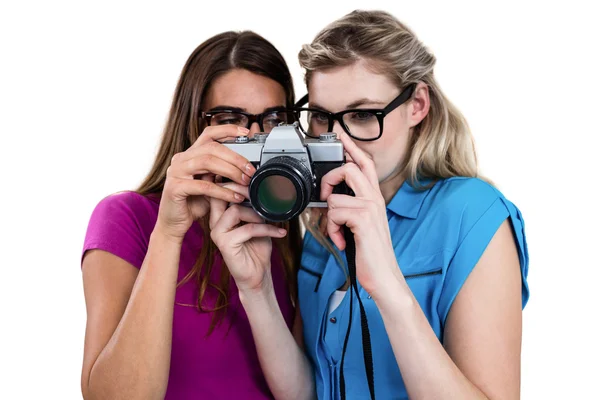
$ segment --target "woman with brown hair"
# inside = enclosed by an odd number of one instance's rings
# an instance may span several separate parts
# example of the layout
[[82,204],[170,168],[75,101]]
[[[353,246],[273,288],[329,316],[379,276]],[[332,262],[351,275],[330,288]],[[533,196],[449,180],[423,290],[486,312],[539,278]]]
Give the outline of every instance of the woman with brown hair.
[[[137,191],[119,193],[105,198],[96,206],[89,223],[82,256],[82,270],[87,312],[87,320],[82,377],[82,391],[85,398],[135,399],[168,398],[253,399],[272,398],[262,373],[249,322],[240,297],[254,285],[237,265],[229,269],[210,237],[210,197],[232,203],[240,203],[247,194],[246,186],[256,169],[247,160],[219,143],[223,139],[269,131],[281,122],[292,122],[288,110],[295,100],[292,79],[282,55],[265,39],[251,32],[227,32],[208,39],[191,54],[181,73],[158,154],[150,172]],[[268,272],[268,282],[275,290],[281,329],[291,330],[295,314],[296,274],[301,242],[298,220],[278,226],[264,224],[250,209],[233,207],[252,220],[243,227],[253,233],[249,244]],[[214,176],[227,177],[231,182],[222,185]],[[270,238],[274,238],[276,245],[272,255]],[[253,268],[251,261],[244,267]]]

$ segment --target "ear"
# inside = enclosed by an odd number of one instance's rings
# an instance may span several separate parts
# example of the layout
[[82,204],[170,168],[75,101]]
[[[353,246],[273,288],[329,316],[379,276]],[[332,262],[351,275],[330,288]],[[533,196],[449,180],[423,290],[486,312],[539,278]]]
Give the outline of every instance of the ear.
[[416,87],[408,108],[409,127],[411,128],[419,124],[427,115],[429,111],[430,105],[430,100],[428,87],[424,82],[419,82]]

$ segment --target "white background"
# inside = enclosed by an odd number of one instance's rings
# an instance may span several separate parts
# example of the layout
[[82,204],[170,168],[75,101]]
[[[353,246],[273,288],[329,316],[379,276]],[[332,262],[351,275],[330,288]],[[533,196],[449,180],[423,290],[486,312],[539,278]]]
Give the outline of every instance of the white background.
[[599,349],[597,323],[599,313],[598,200],[592,193],[597,188],[599,83],[600,74],[598,12],[573,0],[559,5],[522,2],[482,3],[366,0],[334,5],[327,2],[237,2],[229,1],[142,3],[16,1],[0,5],[0,250],[0,399],[80,398],[79,380],[86,318],[80,267],[80,251],[91,210],[102,197],[120,190],[135,188],[150,168],[178,76],[190,52],[205,39],[224,30],[252,29],[269,39],[282,51],[292,70],[299,98],[305,91],[296,53],[326,24],[356,8],[386,9],[409,25],[438,58],[436,73],[442,88],[468,118],[475,136],[482,169],[521,210],[524,216],[530,254],[530,301],[525,309],[522,360],[522,398],[527,399],[589,398],[597,395]]

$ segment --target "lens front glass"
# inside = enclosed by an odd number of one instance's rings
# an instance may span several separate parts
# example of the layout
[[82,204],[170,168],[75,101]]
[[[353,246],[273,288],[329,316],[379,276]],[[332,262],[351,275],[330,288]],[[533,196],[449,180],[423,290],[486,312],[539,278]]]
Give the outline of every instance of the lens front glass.
[[282,215],[290,212],[293,208],[296,202],[297,196],[296,188],[291,180],[284,176],[278,175],[269,175],[260,182],[258,189],[258,200],[260,204],[268,213]]

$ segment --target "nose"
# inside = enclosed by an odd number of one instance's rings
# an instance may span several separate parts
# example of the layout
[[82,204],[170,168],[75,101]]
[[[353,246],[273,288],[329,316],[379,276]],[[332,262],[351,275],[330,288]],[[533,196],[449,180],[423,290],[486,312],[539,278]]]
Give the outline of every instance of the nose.
[[338,122],[340,121],[334,121],[333,127],[332,128],[332,132],[336,133],[338,138],[343,134],[345,134],[345,132],[340,123]]
[[253,122],[250,127],[249,137],[252,138],[255,134],[260,132],[260,127],[258,123],[259,122]]

